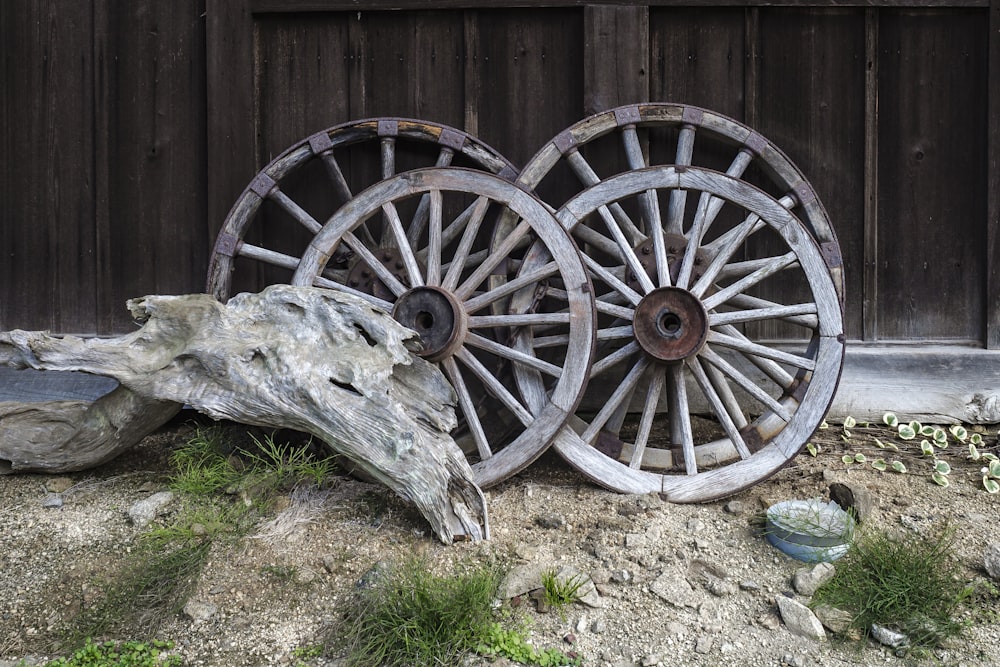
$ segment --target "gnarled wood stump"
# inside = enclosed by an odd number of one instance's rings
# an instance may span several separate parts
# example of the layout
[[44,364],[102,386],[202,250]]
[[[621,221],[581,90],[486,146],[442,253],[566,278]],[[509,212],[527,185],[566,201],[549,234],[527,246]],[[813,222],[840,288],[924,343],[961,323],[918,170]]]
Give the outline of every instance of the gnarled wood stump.
[[[266,427],[295,429],[315,435],[358,468],[417,506],[442,541],[448,544],[458,537],[488,538],[486,503],[464,455],[448,434],[456,424],[454,391],[435,366],[410,353],[407,343],[415,334],[361,299],[346,294],[313,288],[275,285],[258,294],[240,294],[223,305],[210,295],[152,296],[129,301],[128,307],[142,328],[132,334],[110,339],[85,339],[22,331],[0,332],[0,363],[43,370],[76,370],[115,378],[122,386],[85,410],[50,426],[49,435],[58,446],[40,447],[34,458],[19,441],[38,447],[46,420],[15,410],[0,414],[0,458],[11,462],[11,469],[69,470],[106,460],[164,422],[184,403],[209,416]],[[97,452],[84,446],[98,441]]]

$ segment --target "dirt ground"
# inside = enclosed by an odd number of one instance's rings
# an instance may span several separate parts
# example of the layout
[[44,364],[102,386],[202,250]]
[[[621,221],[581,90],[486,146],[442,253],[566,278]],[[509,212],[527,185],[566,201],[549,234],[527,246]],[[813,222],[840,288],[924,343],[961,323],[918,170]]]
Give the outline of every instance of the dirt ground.
[[[251,538],[215,545],[191,597],[196,606],[167,620],[159,632],[190,665],[337,665],[338,656],[307,657],[336,622],[361,577],[375,564],[421,553],[442,572],[495,553],[516,564],[574,568],[589,575],[597,585],[601,606],[574,605],[564,614],[540,614],[525,603],[518,608],[536,646],[577,652],[584,664],[620,667],[667,665],[907,665],[913,662],[880,645],[809,639],[791,634],[776,612],[775,596],[794,595],[790,579],[802,565],[769,546],[754,524],[764,508],[781,499],[824,497],[832,481],[845,480],[869,489],[875,501],[870,525],[899,530],[924,530],[947,521],[956,530],[956,576],[967,581],[983,577],[983,549],[997,538],[998,497],[982,491],[980,465],[966,459],[966,450],[956,445],[941,453],[953,467],[948,489],[933,484],[917,451],[904,451],[908,474],[879,473],[867,465],[842,463],[843,453],[872,452],[871,436],[889,439],[883,431],[853,429],[854,443],[845,445],[836,426],[817,434],[818,457],[803,453],[772,478],[728,499],[701,505],[669,505],[654,497],[626,497],[596,487],[550,452],[516,476],[487,491],[493,539],[483,544],[440,545],[418,513],[386,490],[343,475],[292,522],[270,536],[263,525]],[[0,478],[0,665],[41,661],[72,616],[101,598],[102,586],[130,555],[140,531],[126,513],[135,502],[166,488],[169,452],[190,436],[192,425],[180,418],[146,439],[135,450],[96,470],[69,475],[72,488],[61,495],[62,506],[50,507],[49,476],[27,474]],[[975,667],[1000,664],[1000,612],[995,598],[970,616],[968,629],[927,663]],[[984,449],[997,450],[996,426],[983,431]],[[155,521],[162,526],[177,512],[177,500]]]

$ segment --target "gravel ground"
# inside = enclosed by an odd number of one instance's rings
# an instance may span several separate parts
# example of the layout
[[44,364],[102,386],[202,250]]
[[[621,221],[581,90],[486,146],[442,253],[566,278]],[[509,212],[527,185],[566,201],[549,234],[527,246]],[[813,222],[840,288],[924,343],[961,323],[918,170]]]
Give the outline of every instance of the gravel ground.
[[[622,496],[597,488],[551,453],[520,474],[487,492],[493,538],[487,543],[443,546],[431,534],[419,514],[382,488],[339,476],[329,494],[313,501],[270,539],[266,533],[214,547],[186,612],[168,620],[160,631],[189,665],[299,665],[303,648],[315,645],[338,616],[360,577],[376,563],[420,553],[444,573],[457,563],[500,552],[514,564],[544,569],[575,568],[595,581],[599,606],[573,605],[564,613],[538,613],[530,603],[517,607],[530,623],[532,644],[577,652],[587,665],[621,667],[665,665],[814,666],[914,664],[879,644],[810,639],[792,633],[782,620],[774,600],[784,593],[806,603],[793,589],[791,578],[804,565],[771,548],[753,524],[768,505],[783,499],[823,497],[836,479],[869,489],[875,501],[870,523],[916,531],[946,520],[957,530],[958,563],[954,575],[967,580],[983,576],[983,553],[988,543],[997,541],[997,497],[981,491],[979,468],[954,452],[950,488],[940,488],[920,474],[897,475],[842,464],[839,437],[831,430],[818,457],[801,456],[771,479],[727,500],[701,505],[669,505],[652,496]],[[134,451],[99,469],[58,478],[36,475],[9,476],[0,480],[0,665],[40,661],[68,619],[101,597],[99,582],[123,564],[141,531],[128,516],[129,507],[165,488],[168,451],[186,439],[192,426],[176,421],[142,442]],[[995,598],[958,640],[937,651],[931,663],[972,667],[1000,664],[1000,613]],[[161,509],[157,522],[168,522],[177,500]],[[63,490],[61,507],[52,507],[51,489]],[[334,657],[304,661],[310,665],[337,665]],[[995,446],[995,426],[983,438]]]

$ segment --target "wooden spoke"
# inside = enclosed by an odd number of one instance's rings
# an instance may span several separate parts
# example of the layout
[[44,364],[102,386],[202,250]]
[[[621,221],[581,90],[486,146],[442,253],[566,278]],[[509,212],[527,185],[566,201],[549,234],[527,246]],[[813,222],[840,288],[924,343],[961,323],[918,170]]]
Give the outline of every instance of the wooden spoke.
[[295,202],[276,187],[269,193],[269,198],[276,202],[284,210],[311,233],[315,234],[321,229],[321,225],[310,215]]
[[733,381],[768,409],[775,413],[783,420],[787,422],[791,420],[791,415],[786,408],[762,389],[709,347],[705,347],[698,356],[716,368]]
[[658,408],[660,397],[663,392],[664,384],[664,375],[655,369],[650,375],[650,381],[648,385],[641,418],[636,436],[633,450],[629,465],[633,469],[639,469],[644,455],[649,436],[652,430],[653,420]]
[[535,419],[515,395],[506,387],[474,356],[463,348],[456,353],[455,358],[463,363],[483,384],[487,391],[496,398],[515,416],[520,420],[523,425],[529,426]]
[[335,192],[340,202],[343,203],[351,199],[353,195],[350,186],[345,177],[338,161],[332,151],[327,151],[321,154],[321,158],[331,181]]
[[473,437],[479,457],[483,462],[492,457],[492,451],[478,415],[475,403],[456,362],[452,357],[442,361],[442,368],[456,392],[460,407],[467,420],[466,424]]
[[448,267],[442,286],[450,290],[456,287],[469,257],[472,247],[476,240],[490,201],[487,197],[481,196],[475,202],[465,223],[461,241]]
[[270,265],[292,270],[294,271],[299,262],[299,258],[280,253],[257,246],[251,244],[243,243],[240,247],[238,252],[239,256],[256,260]]
[[583,260],[585,264],[597,280],[601,281],[627,298],[630,303],[637,305],[643,296],[634,290],[607,269],[588,256],[584,256]]
[[440,192],[436,190],[424,195],[421,199],[421,205],[426,200],[429,205],[429,227],[427,261],[427,283],[431,285],[437,285],[441,284],[442,258],[442,197]]
[[746,354],[776,361],[802,369],[811,370],[815,369],[815,362],[809,358],[796,355],[722,334],[715,331],[709,331],[707,339],[709,343],[715,344],[742,352]]
[[595,440],[599,432],[613,415],[617,409],[636,387],[649,366],[649,362],[645,358],[640,358],[615,390],[601,409],[581,435],[582,440],[589,443]]
[[571,315],[567,312],[552,312],[546,313],[511,314],[488,316],[469,316],[468,325],[470,329],[510,326],[531,326],[568,324],[571,320]]
[[380,142],[381,174],[382,179],[387,179],[396,173],[395,166],[396,144],[394,137],[383,137]]
[[[708,318],[710,326],[720,326],[724,324],[730,324],[777,319],[786,319],[790,317],[817,313],[817,306],[813,303],[808,303],[738,311],[710,314]],[[809,322],[810,328],[815,329],[818,325],[818,317],[814,317]]]
[[742,223],[735,228],[725,243],[710,252],[714,257],[701,276],[691,288],[691,292],[699,298],[703,296],[707,288],[713,284],[738,249],[755,229],[761,228],[766,225],[754,214],[749,214]]
[[685,471],[687,475],[693,475],[697,473],[697,466],[693,435],[690,418],[686,384],[682,364],[671,364],[666,367],[669,379],[668,390],[669,415],[672,443],[681,445],[685,463]]
[[609,354],[596,363],[592,368],[590,374],[591,379],[600,375],[606,372],[618,364],[640,353],[639,345],[633,341]]
[[[734,296],[728,300],[727,305],[743,309],[748,311],[759,310],[766,310],[778,308],[785,308],[787,306],[749,295],[743,294]],[[818,318],[808,314],[804,315],[785,314],[777,318],[785,322],[809,328],[814,330],[818,328]],[[807,305],[803,303],[803,308]]]
[[490,290],[466,301],[465,308],[467,312],[472,313],[511,295],[526,286],[538,283],[556,274],[559,266],[554,262],[550,262],[535,270],[526,272],[496,288]]
[[498,247],[492,250],[489,254],[473,272],[455,291],[460,298],[467,298],[478,287],[484,283],[489,276],[509,255],[515,248],[519,246],[531,231],[530,223],[526,220],[522,220],[509,235],[505,237]]
[[629,242],[612,216],[610,210],[606,207],[600,207],[598,210],[601,217],[611,234],[617,245],[619,254],[624,259],[626,264],[639,281],[645,293],[652,291],[655,287],[640,262]]
[[391,313],[392,307],[392,303],[389,302],[362,291],[355,289],[343,284],[343,281],[336,281],[320,276],[313,279],[313,286],[341,291],[363,299],[367,301],[377,308]]
[[781,256],[769,258],[762,267],[738,281],[705,298],[703,302],[706,309],[711,310],[723,304],[732,297],[739,294],[756,285],[768,277],[797,262],[797,258],[793,251]]
[[539,371],[554,378],[560,378],[562,371],[560,367],[496,342],[492,340],[476,334],[469,334],[467,341],[468,345],[484,350],[500,357]]
[[[684,211],[686,206],[687,192],[683,190],[677,190],[669,194],[666,228],[667,233],[678,235],[683,234]],[[689,124],[684,124],[680,130],[674,163],[678,165],[692,165],[692,160],[695,135],[695,127]]]
[[725,404],[715,390],[707,376],[698,358],[693,358],[687,361],[696,381],[731,442],[739,454],[741,459],[747,459],[752,455],[740,431],[736,426]]
[[702,365],[708,379],[718,395],[721,401],[737,428],[742,429],[746,427],[749,423],[731,387],[720,370],[711,364],[704,364]]
[[[417,247],[421,236],[426,226],[430,213],[431,199],[432,193],[427,193],[422,196],[407,231],[407,236],[411,247]],[[443,145],[434,166],[443,167],[450,165],[455,154],[453,150]]]
[[398,212],[393,203],[389,202],[381,206],[385,218],[388,222],[389,230],[396,243],[396,248],[399,252],[406,270],[409,281],[410,287],[419,287],[425,285],[420,268],[409,244]]

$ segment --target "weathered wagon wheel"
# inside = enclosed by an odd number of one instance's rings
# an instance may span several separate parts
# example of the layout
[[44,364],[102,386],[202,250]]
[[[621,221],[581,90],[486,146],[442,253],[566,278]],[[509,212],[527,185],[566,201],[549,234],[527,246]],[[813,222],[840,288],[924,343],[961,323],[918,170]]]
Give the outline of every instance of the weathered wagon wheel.
[[[518,182],[535,191],[555,209],[581,190],[615,174],[654,165],[694,165],[718,170],[758,186],[795,213],[817,240],[836,287],[840,304],[844,303],[844,281],[839,245],[827,212],[804,175],[780,149],[751,128],[729,117],[694,106],[670,103],[644,103],[619,107],[593,115],[569,127],[551,140],[529,160],[518,177]],[[685,191],[674,191],[667,203],[663,215],[667,233],[681,234],[680,225],[690,198]],[[622,231],[636,245],[644,236],[643,232],[624,225]],[[611,206],[611,213],[625,222],[617,207]],[[655,202],[648,198],[642,205],[654,206]]]
[[[455,389],[468,440],[475,444],[469,456],[479,484],[487,487],[524,468],[546,448],[575,408],[584,387],[593,349],[595,315],[587,272],[573,242],[542,202],[513,184],[489,173],[457,168],[428,168],[397,175],[369,187],[336,212],[312,240],[293,277],[292,284],[339,288],[361,294],[422,336],[424,357],[440,365]],[[509,234],[494,246],[494,227],[499,216],[511,216],[517,221]],[[350,258],[331,273],[328,264],[339,255]],[[500,273],[507,278],[494,289],[489,280]],[[496,312],[494,305],[502,302],[519,304]],[[426,220],[421,215],[422,201],[429,201]],[[534,330],[545,328],[545,337],[535,337]]]
[[[706,501],[737,492],[771,475],[798,452],[824,418],[837,386],[844,355],[842,310],[834,280],[814,239],[783,203],[743,180],[698,167],[662,166],[629,171],[602,181],[570,200],[556,215],[562,225],[585,241],[598,314],[597,351],[590,371],[588,396],[553,444],[560,454],[591,479],[613,490],[634,493],[657,492],[676,502]],[[660,212],[676,193],[698,195],[699,205],[682,220],[661,223]],[[624,229],[629,226],[645,231],[636,243]]]
[[[206,291],[225,301],[234,291],[234,272],[250,281],[244,287],[254,291],[265,284],[287,282],[295,269],[302,251],[332,213],[365,187],[402,171],[419,167],[455,165],[485,170],[513,181],[518,171],[495,150],[464,132],[444,125],[418,120],[394,118],[378,118],[351,122],[326,129],[291,146],[262,169],[239,197],[225,219],[212,251]],[[429,204],[423,203],[424,218]]]

